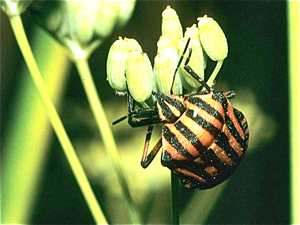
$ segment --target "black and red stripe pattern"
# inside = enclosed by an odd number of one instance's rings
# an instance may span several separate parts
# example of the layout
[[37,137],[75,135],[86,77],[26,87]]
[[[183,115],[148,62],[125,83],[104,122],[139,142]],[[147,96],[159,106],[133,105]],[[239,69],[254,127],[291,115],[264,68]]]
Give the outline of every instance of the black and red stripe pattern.
[[[192,48],[188,48],[190,39],[189,37],[174,73],[169,94],[153,92],[156,101],[156,106],[148,108],[142,108],[134,110],[135,102],[127,90],[128,115],[120,118],[112,123],[116,124],[128,118],[128,123],[133,127],[148,126],[146,138],[141,163],[142,168],[147,168],[162,147],[162,155],[161,159],[162,165],[167,167],[177,174],[181,182],[187,187],[201,189],[212,188],[227,179],[235,170],[239,164],[248,147],[249,133],[247,120],[239,110],[233,108],[229,100],[235,96],[234,91],[226,92],[214,92],[210,86],[196,74],[196,72],[188,65],[192,52]],[[190,51],[184,63],[183,68],[192,78],[199,82],[200,86],[196,94],[180,95],[173,95],[173,88],[177,72],[187,51]],[[155,123],[162,123],[162,136],[155,145],[152,150],[148,153],[149,145],[153,129]]]
[[159,117],[164,123],[162,130],[162,165],[167,167],[177,174],[181,182],[187,187],[202,189],[211,188],[222,182],[231,175],[239,164],[248,146],[249,132],[247,121],[243,114],[232,106],[228,99],[234,96],[233,92],[213,92],[206,94],[199,94],[182,97],[171,95],[160,94],[157,98],[157,104]]

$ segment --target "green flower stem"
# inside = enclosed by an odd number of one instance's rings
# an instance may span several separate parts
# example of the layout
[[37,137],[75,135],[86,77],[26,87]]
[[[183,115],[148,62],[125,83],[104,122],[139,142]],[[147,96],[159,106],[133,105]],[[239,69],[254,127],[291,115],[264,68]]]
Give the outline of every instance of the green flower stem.
[[176,175],[176,174],[171,171],[171,186],[172,204],[172,224],[175,225],[179,225],[180,223],[180,216],[179,199],[179,181]]
[[[7,121],[10,125],[6,127],[1,142],[1,151],[4,153],[1,162],[1,169],[3,172],[1,178],[1,220],[2,224],[29,224],[32,218],[42,181],[43,174],[49,153],[51,140],[53,135],[53,129],[48,129],[51,125],[47,116],[45,109],[35,88],[30,74],[26,65],[22,65],[21,69],[18,73],[18,78],[21,85],[17,88],[18,98],[10,99],[10,103],[13,107],[12,112]],[[39,28],[35,27],[32,32],[32,37],[31,41],[37,63],[41,65],[40,69],[55,107],[60,107],[62,101],[60,101],[65,89],[71,64],[65,52],[58,43],[54,42],[48,34]],[[12,59],[8,58],[2,61],[2,66],[7,61]],[[52,66],[54,62],[56,66]],[[14,40],[9,41],[14,43]]]
[[81,58],[74,61],[79,73],[85,91],[94,116],[102,138],[107,154],[114,167],[118,178],[122,187],[122,190],[126,200],[130,213],[133,224],[141,224],[138,213],[136,209],[132,198],[130,194],[128,184],[124,172],[122,163],[113,135],[110,124],[107,119],[105,112],[97,92],[88,63],[87,58]]
[[182,220],[187,224],[207,224],[207,220],[211,214],[219,199],[225,189],[227,185],[228,181],[224,181],[224,182],[220,184],[213,188],[204,190],[196,191],[193,195],[193,196],[185,207],[181,215]]
[[52,102],[48,93],[47,88],[40,73],[33,55],[26,36],[22,22],[20,16],[14,16],[10,18],[10,22],[14,33],[31,75],[42,101],[54,130],[65,153],[80,188],[88,205],[96,223],[99,224],[107,223],[106,219],[98,203],[90,185],[82,167],[73,147],[67,135],[62,123],[56,110]]
[[288,45],[289,77],[289,118],[290,140],[290,169],[291,173],[290,184],[291,189],[290,193],[291,205],[291,218],[290,224],[300,224],[300,201],[299,192],[300,188],[299,179],[300,174],[299,169],[300,162],[299,161],[300,157],[299,152],[299,90],[299,1],[288,1],[287,5],[288,7]]
[[220,70],[223,63],[223,61],[218,61],[216,66],[213,72],[207,82],[208,85],[211,86],[215,79],[219,71]]

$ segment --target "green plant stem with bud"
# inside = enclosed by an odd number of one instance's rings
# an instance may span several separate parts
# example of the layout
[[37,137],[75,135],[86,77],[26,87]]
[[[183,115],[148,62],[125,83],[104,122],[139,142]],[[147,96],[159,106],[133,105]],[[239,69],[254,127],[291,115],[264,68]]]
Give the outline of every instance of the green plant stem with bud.
[[10,22],[17,41],[25,60],[31,74],[32,78],[40,96],[42,102],[45,108],[51,123],[65,154],[80,188],[82,192],[94,219],[97,224],[102,224],[107,223],[106,219],[100,207],[94,194],[84,171],[78,158],[66,132],[61,121],[57,112],[53,104],[47,91],[47,88],[42,77],[38,68],[30,47],[28,42],[20,16],[16,15],[10,17]]
[[218,73],[222,66],[223,62],[224,61],[218,61],[214,70],[207,82],[207,83],[210,87],[213,83]]
[[137,224],[141,224],[140,219],[132,198],[129,191],[128,183],[125,176],[123,172],[123,168],[122,163],[113,135],[110,124],[107,119],[105,112],[99,97],[98,96],[95,84],[94,84],[91,72],[86,58],[75,59],[74,61],[80,76],[85,91],[90,105],[102,138],[108,156],[113,164],[124,193],[129,209],[132,221],[132,223]]

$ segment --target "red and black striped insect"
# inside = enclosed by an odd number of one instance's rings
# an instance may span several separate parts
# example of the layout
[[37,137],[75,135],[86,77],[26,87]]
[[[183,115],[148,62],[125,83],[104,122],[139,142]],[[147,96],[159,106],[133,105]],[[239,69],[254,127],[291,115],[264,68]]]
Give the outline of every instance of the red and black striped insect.
[[[184,68],[192,77],[198,81],[201,85],[197,94],[177,95],[152,92],[157,100],[156,106],[152,108],[147,108],[134,110],[135,103],[128,92],[128,106],[129,114],[113,122],[113,125],[127,118],[129,124],[133,127],[148,126],[146,138],[141,164],[143,168],[148,167],[162,146],[161,163],[177,174],[179,179],[184,186],[191,188],[204,189],[211,188],[219,184],[228,178],[235,170],[239,164],[248,146],[249,132],[247,121],[243,114],[238,110],[233,108],[229,100],[235,96],[234,91],[224,92],[215,92],[196,74],[188,64],[193,49],[189,49],[189,55],[185,61]],[[154,124],[162,122],[162,137],[156,144],[148,155],[149,144]],[[180,59],[174,74],[174,78],[188,45],[188,42]],[[171,94],[174,81],[171,86]],[[204,87],[205,91],[201,91]]]

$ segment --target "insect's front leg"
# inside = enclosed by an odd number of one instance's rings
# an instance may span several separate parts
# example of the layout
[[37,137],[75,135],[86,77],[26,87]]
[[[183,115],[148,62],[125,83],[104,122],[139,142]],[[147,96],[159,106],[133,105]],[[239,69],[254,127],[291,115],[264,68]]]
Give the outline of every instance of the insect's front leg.
[[158,115],[158,111],[156,107],[148,108],[143,108],[135,110],[134,109],[135,105],[135,101],[134,100],[130,94],[129,93],[127,98],[128,108],[128,112],[129,112],[127,116],[128,118],[128,122],[130,126],[135,127],[150,125],[161,122]]
[[190,60],[192,54],[192,50],[190,47],[189,52],[189,54],[185,62],[184,67],[185,71],[190,75],[197,81],[201,84],[201,85],[198,90],[199,93],[201,91],[203,87],[209,92],[211,92],[211,89],[204,80],[199,77],[198,75],[188,64]]
[[137,127],[147,125],[149,125],[147,131],[144,147],[143,152],[141,163],[142,168],[147,168],[151,163],[157,154],[160,149],[162,145],[162,139],[160,139],[148,155],[148,150],[150,141],[155,123],[157,123],[161,122],[158,116],[158,113],[157,108],[149,108],[134,110],[135,105],[135,101],[134,100],[129,93],[127,98],[128,108],[128,123],[133,127]]
[[135,107],[135,102],[133,98],[130,94],[128,88],[127,90],[127,102],[128,112],[129,114],[133,112]]

